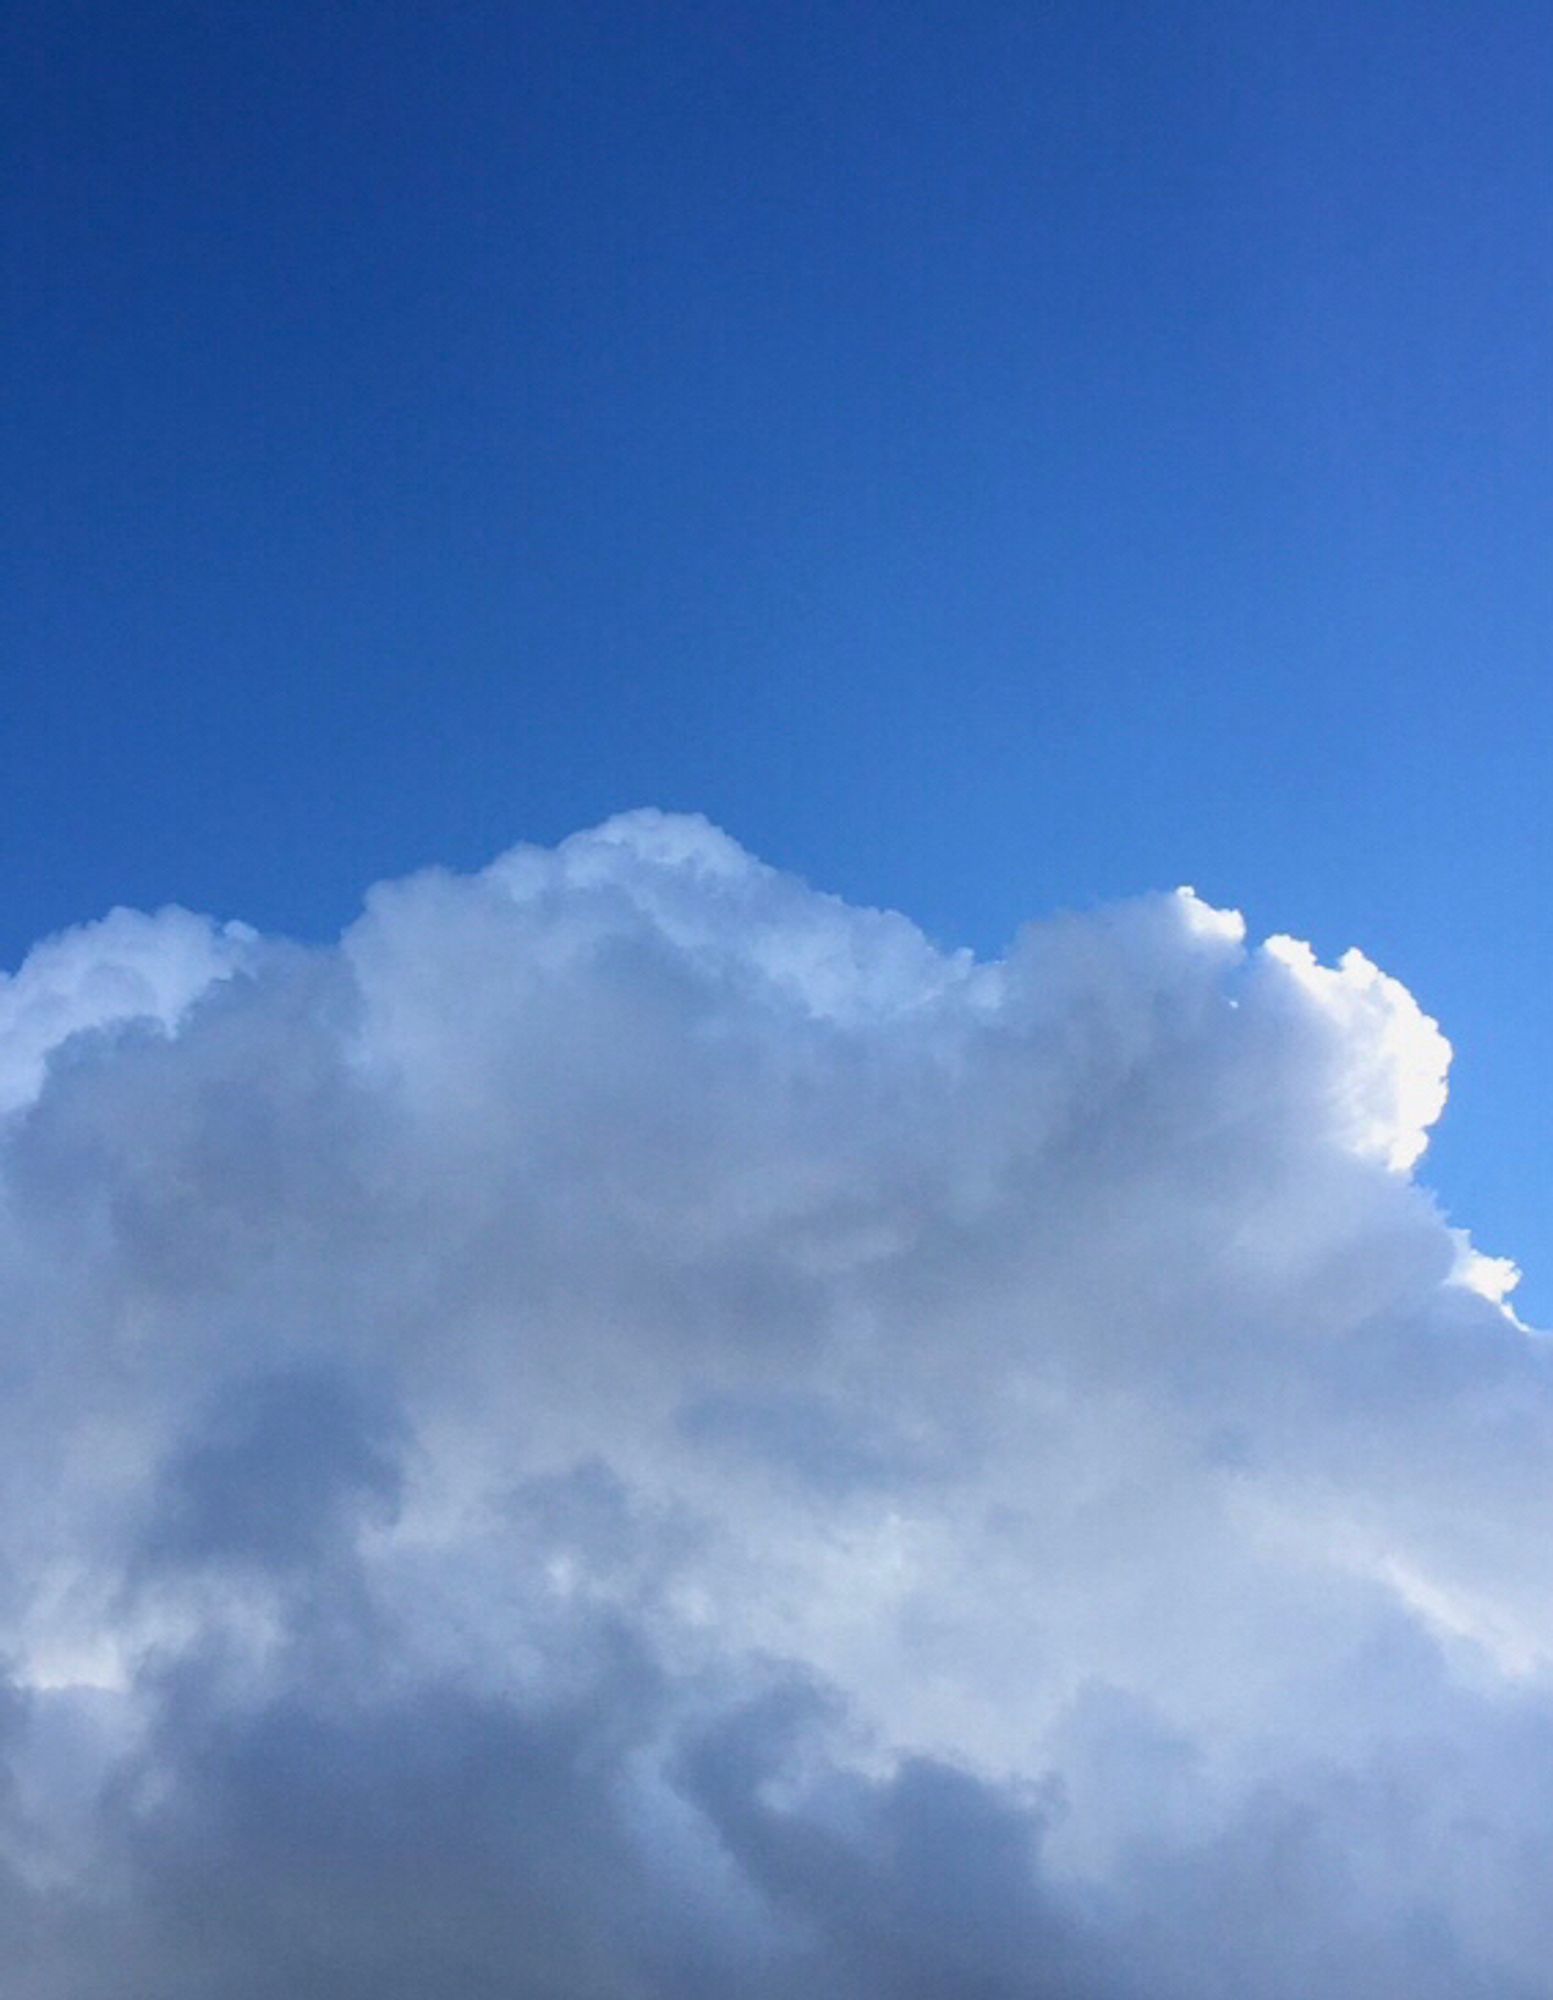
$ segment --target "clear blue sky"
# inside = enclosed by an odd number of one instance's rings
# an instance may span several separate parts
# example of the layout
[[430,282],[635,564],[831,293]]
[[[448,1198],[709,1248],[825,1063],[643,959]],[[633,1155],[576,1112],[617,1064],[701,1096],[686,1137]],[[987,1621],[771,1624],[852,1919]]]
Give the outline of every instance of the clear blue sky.
[[1441,1017],[1458,1048],[1456,1095],[1428,1175],[1486,1247],[1527,1263],[1526,1310],[1553,1320],[1550,757],[1553,740],[1553,16],[1545,4],[977,4],[626,4],[12,0],[4,25],[6,578],[0,945],[9,964],[35,934],[122,902],[179,902],[310,936],[335,930],[369,880],[433,859],[463,866],[641,802],[704,810],[760,852],[856,899],[900,905],[943,938],[994,949],[1024,915],[1184,881],[1330,953],[1358,941]]

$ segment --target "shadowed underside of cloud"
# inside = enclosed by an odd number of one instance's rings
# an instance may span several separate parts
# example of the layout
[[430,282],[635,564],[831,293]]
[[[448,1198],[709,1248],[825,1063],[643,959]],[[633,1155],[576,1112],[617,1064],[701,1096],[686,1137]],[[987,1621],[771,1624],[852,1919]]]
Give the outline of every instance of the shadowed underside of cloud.
[[1184,891],[1030,928],[996,964],[938,951],[901,916],[851,908],[764,867],[702,821],[642,812],[464,878],[435,871],[376,888],[339,947],[317,952],[173,912],[114,916],[42,944],[0,992],[4,1404],[0,1406],[0,1952],[7,2000],[696,2000],[1209,2000],[1553,1995],[1553,1724],[1549,1348],[1502,1304],[1511,1270],[1469,1248],[1411,1176],[1444,1096],[1447,1045],[1404,990],[1355,953],[1327,969],[1291,939],[1248,949],[1240,922]]

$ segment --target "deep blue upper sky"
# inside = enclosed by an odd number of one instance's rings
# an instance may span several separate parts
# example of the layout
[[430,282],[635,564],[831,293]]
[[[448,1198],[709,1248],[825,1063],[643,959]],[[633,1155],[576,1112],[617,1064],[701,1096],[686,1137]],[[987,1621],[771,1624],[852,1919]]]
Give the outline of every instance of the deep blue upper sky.
[[897,0],[716,4],[13,0],[5,24],[7,580],[0,956],[113,902],[179,902],[310,936],[335,930],[369,880],[433,859],[463,866],[639,803],[703,809],[760,852],[856,899],[900,905],[944,939],[993,949],[1025,915],[1182,880],[1330,953],[1358,941],[1439,1015],[1458,1046],[1456,1095],[1428,1175],[1485,1246],[1528,1262],[1527,1310],[1553,1319],[1550,810],[1553,458],[1553,15],[1529,4]]

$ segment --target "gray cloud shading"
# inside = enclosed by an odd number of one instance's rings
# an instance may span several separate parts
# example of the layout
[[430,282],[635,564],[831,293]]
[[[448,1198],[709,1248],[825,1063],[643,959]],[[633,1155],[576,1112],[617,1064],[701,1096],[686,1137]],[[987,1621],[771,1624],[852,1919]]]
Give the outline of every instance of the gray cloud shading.
[[1443,1100],[1448,1047],[1405,992],[1355,953],[1331,969],[1180,892],[1030,928],[996,964],[938,951],[902,917],[851,908],[762,866],[702,821],[643,812],[465,878],[435,871],[377,887],[338,947],[313,951],[172,911],[114,916],[45,942],[0,990],[0,1617],[0,1952],[7,2000],[485,2000],[1196,2000],[1553,1995],[1552,1387],[1547,1347],[1503,1303],[1511,1272],[1449,1227],[1412,1171]]

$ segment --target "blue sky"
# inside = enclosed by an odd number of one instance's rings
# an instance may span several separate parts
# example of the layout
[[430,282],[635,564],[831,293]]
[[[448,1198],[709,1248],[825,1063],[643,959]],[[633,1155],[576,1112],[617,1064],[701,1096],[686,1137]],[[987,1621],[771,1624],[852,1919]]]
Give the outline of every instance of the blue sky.
[[1183,881],[1329,953],[1357,941],[1440,1017],[1457,1048],[1454,1098],[1427,1174],[1486,1247],[1527,1264],[1524,1311],[1553,1318],[1548,1172],[1549,805],[1553,28],[1538,5],[998,5],[97,5],[21,0],[5,25],[7,606],[3,730],[3,953],[114,903],[178,902],[312,937],[333,934],[370,881],[431,859],[462,866],[642,803],[705,811],[757,852],[859,901],[900,905],[941,938],[996,949],[1026,916]]

